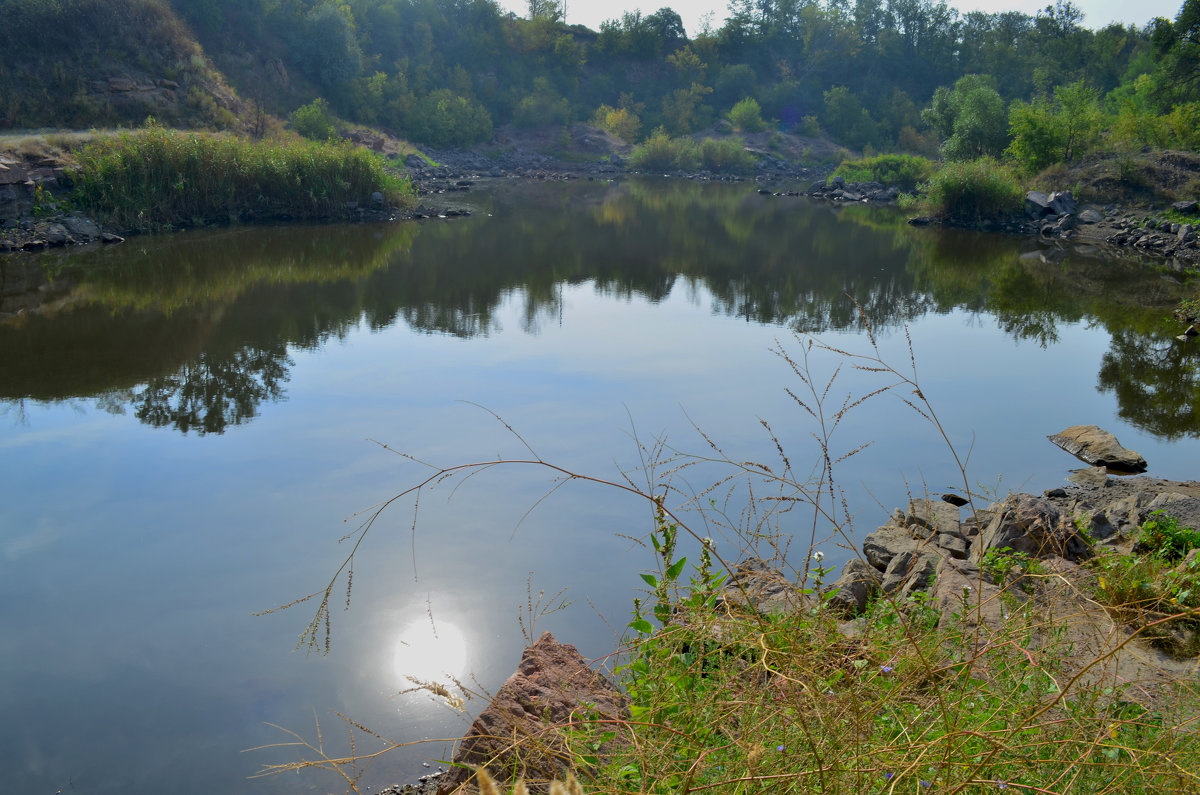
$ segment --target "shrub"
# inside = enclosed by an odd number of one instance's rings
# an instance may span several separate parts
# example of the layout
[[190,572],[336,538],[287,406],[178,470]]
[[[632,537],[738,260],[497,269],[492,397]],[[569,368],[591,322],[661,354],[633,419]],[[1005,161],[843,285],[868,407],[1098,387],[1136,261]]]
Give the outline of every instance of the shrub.
[[632,143],[636,140],[641,127],[641,121],[637,114],[626,108],[615,108],[603,103],[594,114],[592,124],[620,138],[628,143]]
[[1015,213],[1021,209],[1024,195],[1021,184],[1012,169],[989,156],[972,161],[956,161],[943,164],[921,188],[919,203],[922,210],[936,216],[974,222]]
[[447,89],[439,89],[417,101],[415,111],[411,116],[407,131],[413,139],[435,146],[467,146],[492,139],[493,123],[490,114],[478,101],[454,93]]
[[631,165],[638,169],[659,171],[688,170],[696,168],[700,161],[700,154],[697,146],[692,140],[685,138],[671,138],[664,129],[659,128],[644,142],[633,150],[629,159]]
[[317,98],[312,102],[296,109],[290,116],[290,121],[294,130],[300,135],[311,140],[322,141],[332,138],[336,135],[336,129],[333,118],[329,112],[328,105],[324,98]]
[[758,132],[766,129],[768,125],[762,117],[760,104],[753,97],[746,97],[733,106],[728,117],[736,131],[751,133]]
[[895,186],[908,191],[915,189],[918,184],[927,180],[934,172],[935,164],[927,158],[902,154],[898,155],[879,155],[875,157],[844,161],[833,174],[844,177],[848,182],[876,182],[889,186]]
[[700,160],[704,168],[711,171],[731,173],[753,173],[756,161],[755,157],[745,149],[741,138],[721,139],[708,138],[702,141],[699,148]]
[[1138,541],[1139,549],[1168,562],[1180,560],[1191,550],[1200,546],[1200,531],[1187,527],[1181,527],[1176,519],[1161,510],[1152,512],[1151,517],[1142,526]]

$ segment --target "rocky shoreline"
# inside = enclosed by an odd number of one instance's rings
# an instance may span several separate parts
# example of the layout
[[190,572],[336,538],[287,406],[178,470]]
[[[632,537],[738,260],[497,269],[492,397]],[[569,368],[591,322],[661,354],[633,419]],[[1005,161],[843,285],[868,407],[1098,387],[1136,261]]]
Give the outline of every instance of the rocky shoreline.
[[[471,189],[481,179],[515,179],[539,181],[612,181],[636,174],[622,155],[612,151],[612,142],[583,140],[594,152],[573,162],[516,145],[484,151],[426,149],[401,161],[391,139],[350,137],[378,151],[411,176],[421,204],[409,210],[370,206],[347,208],[351,220],[380,221],[462,217],[471,214],[467,208],[439,204]],[[909,223],[971,228],[1093,246],[1115,255],[1131,253],[1164,259],[1176,271],[1200,266],[1200,208],[1194,200],[1174,203],[1175,216],[1196,216],[1196,225],[1169,220],[1152,211],[1121,207],[1114,203],[1078,205],[1070,192],[1051,193],[1029,192],[1022,215],[984,220],[914,218]],[[130,230],[107,229],[82,214],[65,210],[63,200],[70,188],[70,166],[65,158],[0,153],[0,253],[35,252],[62,246],[121,243]],[[874,183],[848,183],[839,176],[827,181],[830,168],[803,166],[762,152],[753,176],[706,171],[672,172],[660,176],[697,181],[754,182],[760,194],[781,197],[807,197],[837,204],[896,203],[901,188]]]
[[[934,611],[938,622],[959,621],[979,631],[978,643],[1007,642],[1011,615],[1025,609],[1072,617],[1059,629],[1025,638],[1027,654],[1069,645],[1072,657],[1061,661],[1068,675],[1077,674],[1086,683],[1126,687],[1126,697],[1151,708],[1164,707],[1156,700],[1170,697],[1169,683],[1197,676],[1195,630],[1177,628],[1169,651],[1161,642],[1151,642],[1089,596],[1103,580],[1081,563],[1099,554],[1136,555],[1140,529],[1152,516],[1170,516],[1182,526],[1200,527],[1200,482],[1120,475],[1102,465],[1072,472],[1069,486],[1051,488],[1038,495],[1018,492],[980,509],[958,495],[916,496],[861,541],[861,552],[846,563],[837,581],[823,590],[825,604],[838,619],[838,631],[850,641],[863,633],[862,616],[870,600],[887,596],[902,605]],[[424,776],[414,784],[386,788],[380,795],[446,795],[469,791],[474,765],[486,765],[493,770],[522,770],[538,779],[566,774],[565,755],[554,744],[555,726],[565,724],[583,704],[616,721],[628,718],[625,696],[591,668],[574,647],[560,643],[547,633],[525,650],[520,665],[456,747],[451,769]],[[772,563],[750,556],[736,566],[723,592],[729,611],[746,610],[747,599],[756,611],[772,613],[811,609],[814,600]],[[1141,456],[1118,446],[1113,438],[1096,440],[1092,426],[1073,426],[1049,439],[1064,449],[1079,448],[1082,458],[1110,453],[1114,444],[1126,460],[1138,461]],[[534,760],[512,738],[537,737]],[[1193,550],[1177,567],[1182,571],[1195,566],[1200,550]]]

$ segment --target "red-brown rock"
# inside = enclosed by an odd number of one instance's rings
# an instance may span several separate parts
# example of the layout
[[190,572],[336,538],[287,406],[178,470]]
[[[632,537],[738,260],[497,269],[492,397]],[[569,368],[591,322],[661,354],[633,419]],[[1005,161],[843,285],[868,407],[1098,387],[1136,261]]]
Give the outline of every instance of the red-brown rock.
[[439,784],[438,795],[465,791],[474,778],[473,768],[483,765],[495,778],[521,776],[529,783],[549,780],[569,768],[570,758],[556,729],[593,711],[610,718],[628,717],[626,698],[601,675],[592,669],[574,646],[558,643],[550,633],[544,633],[533,645],[525,649],[518,669],[498,690],[491,703],[475,721],[459,744],[453,757],[454,764],[470,767],[452,767]]

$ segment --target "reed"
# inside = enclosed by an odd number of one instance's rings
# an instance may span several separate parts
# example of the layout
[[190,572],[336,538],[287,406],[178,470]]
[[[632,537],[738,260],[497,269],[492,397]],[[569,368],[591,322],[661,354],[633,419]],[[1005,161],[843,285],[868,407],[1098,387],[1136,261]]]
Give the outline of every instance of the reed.
[[378,156],[351,143],[286,142],[255,142],[226,135],[174,131],[151,124],[143,129],[99,138],[75,154],[79,169],[74,178],[73,202],[110,224],[133,231],[155,231],[198,225],[261,221],[346,219],[356,216],[358,207],[368,207],[373,193],[380,192],[389,206],[403,206],[414,193],[408,180],[388,172]]

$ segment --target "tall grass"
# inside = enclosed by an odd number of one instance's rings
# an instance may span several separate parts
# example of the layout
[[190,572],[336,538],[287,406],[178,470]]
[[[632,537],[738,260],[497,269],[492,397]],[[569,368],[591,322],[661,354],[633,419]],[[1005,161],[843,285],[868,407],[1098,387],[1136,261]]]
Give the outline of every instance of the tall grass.
[[928,180],[935,170],[937,164],[924,157],[902,154],[885,154],[872,157],[843,161],[834,172],[834,176],[843,176],[847,182],[877,182],[886,186],[892,186],[908,191],[914,190],[918,184]]
[[700,161],[704,168],[710,171],[721,173],[748,174],[755,172],[756,157],[745,149],[742,139],[736,137],[727,139],[706,138],[699,143]]
[[990,157],[985,157],[972,161],[950,161],[943,163],[921,187],[915,206],[921,211],[946,219],[972,223],[1009,216],[1018,213],[1022,207],[1024,192],[1019,178],[1011,167]]
[[379,157],[351,143],[255,142],[224,135],[179,132],[152,125],[146,129],[98,139],[78,152],[73,201],[110,223],[129,230],[148,231],[201,224],[293,219],[312,220],[352,217],[357,206],[366,206],[377,190],[391,206],[403,203],[413,193],[408,181],[386,171]]
[[700,152],[695,142],[687,138],[671,138],[664,129],[660,128],[630,153],[629,162],[635,169],[656,171],[693,170],[700,164]]

